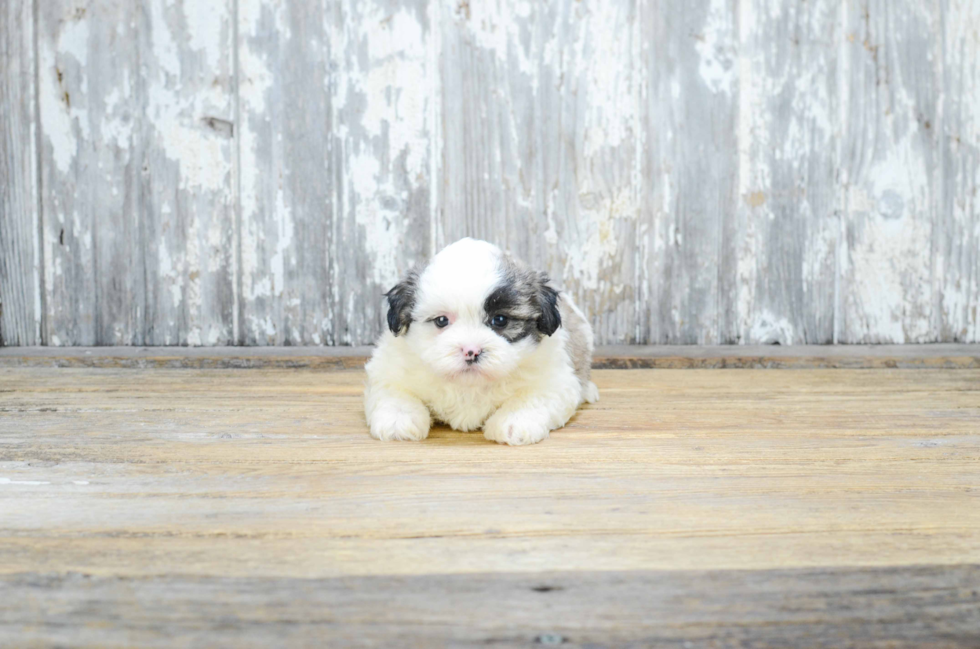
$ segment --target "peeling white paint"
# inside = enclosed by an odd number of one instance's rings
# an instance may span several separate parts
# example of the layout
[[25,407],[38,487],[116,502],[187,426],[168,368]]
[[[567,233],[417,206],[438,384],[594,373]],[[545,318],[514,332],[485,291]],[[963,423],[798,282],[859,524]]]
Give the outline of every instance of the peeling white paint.
[[[136,116],[130,113],[130,106],[133,98],[130,93],[132,86],[129,80],[129,74],[124,72],[122,83],[114,88],[105,98],[105,107],[102,122],[99,126],[99,131],[102,141],[123,151],[128,151],[133,145],[133,127],[136,122]],[[106,179],[111,183],[120,179],[110,176]]]
[[791,322],[785,317],[779,316],[766,309],[762,309],[754,315],[752,325],[749,331],[749,340],[755,344],[771,344],[778,343],[784,345],[793,344],[796,339],[794,328]]
[[585,239],[580,241],[578,245],[569,246],[570,241],[566,241],[567,253],[564,277],[575,279],[579,287],[590,291],[611,290],[621,290],[621,284],[610,284],[602,279],[611,263],[619,258],[620,244],[616,236],[616,222],[621,219],[636,219],[638,211],[633,201],[634,197],[630,188],[624,187],[614,196],[601,198],[591,194],[586,194],[580,197],[581,210],[580,219],[585,222]]
[[52,45],[45,41],[39,45],[39,97],[41,124],[45,138],[52,148],[53,156],[58,171],[63,174],[69,174],[78,149],[78,138],[89,139],[87,111],[79,105],[79,97],[75,96],[75,104],[71,103],[71,93],[66,84],[66,75],[79,73],[78,86],[84,89],[87,82],[85,77],[86,71],[89,32],[87,21],[69,21]]
[[[833,336],[838,228],[832,212],[836,205],[833,174],[836,164],[835,124],[838,116],[831,93],[836,90],[836,55],[825,39],[839,32],[832,3],[816,0],[810,3],[765,5],[764,9],[754,2],[739,3],[738,104],[738,210],[737,280],[733,284],[737,297],[738,334],[742,343],[778,342],[788,344],[828,340]],[[792,37],[776,38],[791,29]]]
[[225,41],[222,37],[222,30],[230,28],[225,19],[229,14],[227,5],[223,2],[213,0],[206,2],[185,2],[180,5],[183,11],[189,40],[188,44],[191,49],[202,52],[205,56],[204,67],[209,68],[220,68],[223,58],[227,55],[223,46]]
[[385,208],[381,202],[374,199],[377,189],[377,179],[380,172],[379,162],[373,154],[365,152],[350,158],[351,180],[356,222],[364,228],[366,241],[370,247],[369,252],[374,259],[370,281],[379,286],[392,286],[399,281],[399,270],[396,257],[391,252],[397,250],[403,229],[400,211]]
[[[231,169],[230,148],[228,141],[206,131],[201,119],[208,117],[217,117],[227,119],[230,102],[226,91],[221,85],[215,86],[208,78],[204,84],[195,84],[195,91],[191,92],[181,81],[182,64],[181,56],[186,54],[178,46],[171,33],[170,23],[161,2],[151,2],[153,60],[145,64],[151,68],[147,85],[147,104],[146,113],[157,132],[154,143],[162,149],[167,157],[180,165],[180,185],[183,190],[224,192],[229,186]],[[223,21],[216,21],[207,31],[221,48]],[[204,27],[198,25],[199,37],[204,37],[200,32]],[[202,17],[198,12],[192,12],[191,16]]]
[[[729,0],[710,0],[704,25],[701,34],[695,36],[696,40],[695,47],[700,57],[699,73],[705,84],[714,92],[721,92],[731,96],[735,84],[736,62],[735,44],[736,40],[734,14]],[[750,4],[742,1],[741,5]]]
[[[516,66],[516,70],[531,79],[537,76],[537,51],[528,51],[521,45],[520,28],[526,25],[533,27],[533,19],[540,11],[527,0],[500,0],[484,2],[470,2],[462,4],[452,0],[447,0],[445,11],[455,17],[456,24],[465,31],[477,48],[493,53],[502,65]],[[545,60],[557,63],[553,56],[547,54],[549,48],[552,52],[558,44],[553,41],[545,46]],[[531,91],[535,92],[536,88],[532,82]]]
[[570,72],[581,77],[587,93],[583,154],[588,160],[603,151],[630,144],[636,117],[637,106],[633,99],[633,79],[629,69],[622,66],[622,61],[629,61],[632,54],[632,44],[628,34],[623,33],[623,26],[619,12],[610,10],[601,10],[591,12],[580,18],[575,59]]
[[272,284],[271,289],[272,294],[282,295],[285,288],[285,278],[286,256],[292,252],[294,229],[292,216],[284,201],[284,193],[280,190],[277,194],[276,210],[278,231],[275,251],[271,259]]
[[[268,96],[273,86],[273,75],[269,62],[260,57],[252,47],[242,46],[239,50],[240,69],[242,73],[239,88],[240,111],[244,122],[238,129],[243,154],[240,161],[241,207],[242,215],[246,220],[256,216],[259,202],[257,194],[261,186],[257,164],[258,157],[256,133],[251,126],[250,121],[268,114]],[[241,33],[246,42],[255,35],[263,7],[269,6],[263,2],[256,0],[241,3],[239,8]],[[243,254],[254,254],[254,245],[243,245]],[[243,269],[254,269],[255,258],[249,258],[250,265],[246,265],[243,258]]]

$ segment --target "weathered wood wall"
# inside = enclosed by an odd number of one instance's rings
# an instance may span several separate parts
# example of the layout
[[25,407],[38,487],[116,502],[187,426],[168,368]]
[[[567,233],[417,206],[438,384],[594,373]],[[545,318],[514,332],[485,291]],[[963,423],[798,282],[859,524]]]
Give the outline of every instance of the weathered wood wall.
[[0,13],[0,172],[0,342],[9,345],[228,345],[364,344],[383,326],[382,291],[434,250],[464,235],[486,237],[545,269],[590,313],[601,343],[782,343],[980,341],[980,0],[555,0],[218,0],[202,3],[185,0],[6,0]]

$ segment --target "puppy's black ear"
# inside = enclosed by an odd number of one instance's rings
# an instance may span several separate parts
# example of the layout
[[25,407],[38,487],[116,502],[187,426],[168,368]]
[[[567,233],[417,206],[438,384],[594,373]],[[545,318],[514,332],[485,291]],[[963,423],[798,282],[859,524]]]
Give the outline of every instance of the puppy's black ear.
[[387,318],[388,327],[396,337],[403,331],[407,332],[412,321],[411,315],[415,304],[418,278],[418,272],[413,270],[409,273],[405,279],[386,293],[389,307]]
[[561,325],[561,318],[557,302],[559,294],[555,289],[548,285],[549,279],[547,275],[539,273],[538,292],[538,300],[541,313],[537,320],[537,327],[540,332],[546,335],[551,336]]

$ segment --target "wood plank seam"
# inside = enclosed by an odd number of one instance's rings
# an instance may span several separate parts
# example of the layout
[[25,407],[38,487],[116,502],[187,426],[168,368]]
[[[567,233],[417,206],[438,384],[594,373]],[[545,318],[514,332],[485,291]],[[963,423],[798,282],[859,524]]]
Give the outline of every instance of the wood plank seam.
[[[727,368],[812,369],[971,369],[980,367],[980,344],[937,344],[900,346],[799,346],[795,347],[761,346],[678,347],[672,346],[609,346],[597,348],[593,360],[593,369],[704,369]],[[120,367],[139,368],[162,367],[205,368],[271,368],[360,369],[370,356],[372,347],[292,347],[192,348],[170,347],[140,348],[43,348],[0,348],[0,367]]]

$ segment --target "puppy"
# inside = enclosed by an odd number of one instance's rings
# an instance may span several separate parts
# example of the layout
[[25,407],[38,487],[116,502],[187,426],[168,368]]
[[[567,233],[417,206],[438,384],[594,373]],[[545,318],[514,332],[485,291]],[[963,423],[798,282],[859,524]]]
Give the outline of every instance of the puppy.
[[382,335],[366,368],[365,412],[372,436],[380,440],[422,440],[428,436],[432,416],[458,430],[469,431],[482,427],[487,440],[513,445],[536,444],[549,436],[549,431],[563,426],[581,403],[598,401],[598,388],[589,380],[594,337],[587,320],[571,301],[549,285],[547,276],[529,269],[490,243],[466,238],[444,248],[422,272],[415,271],[388,292],[388,330]]

